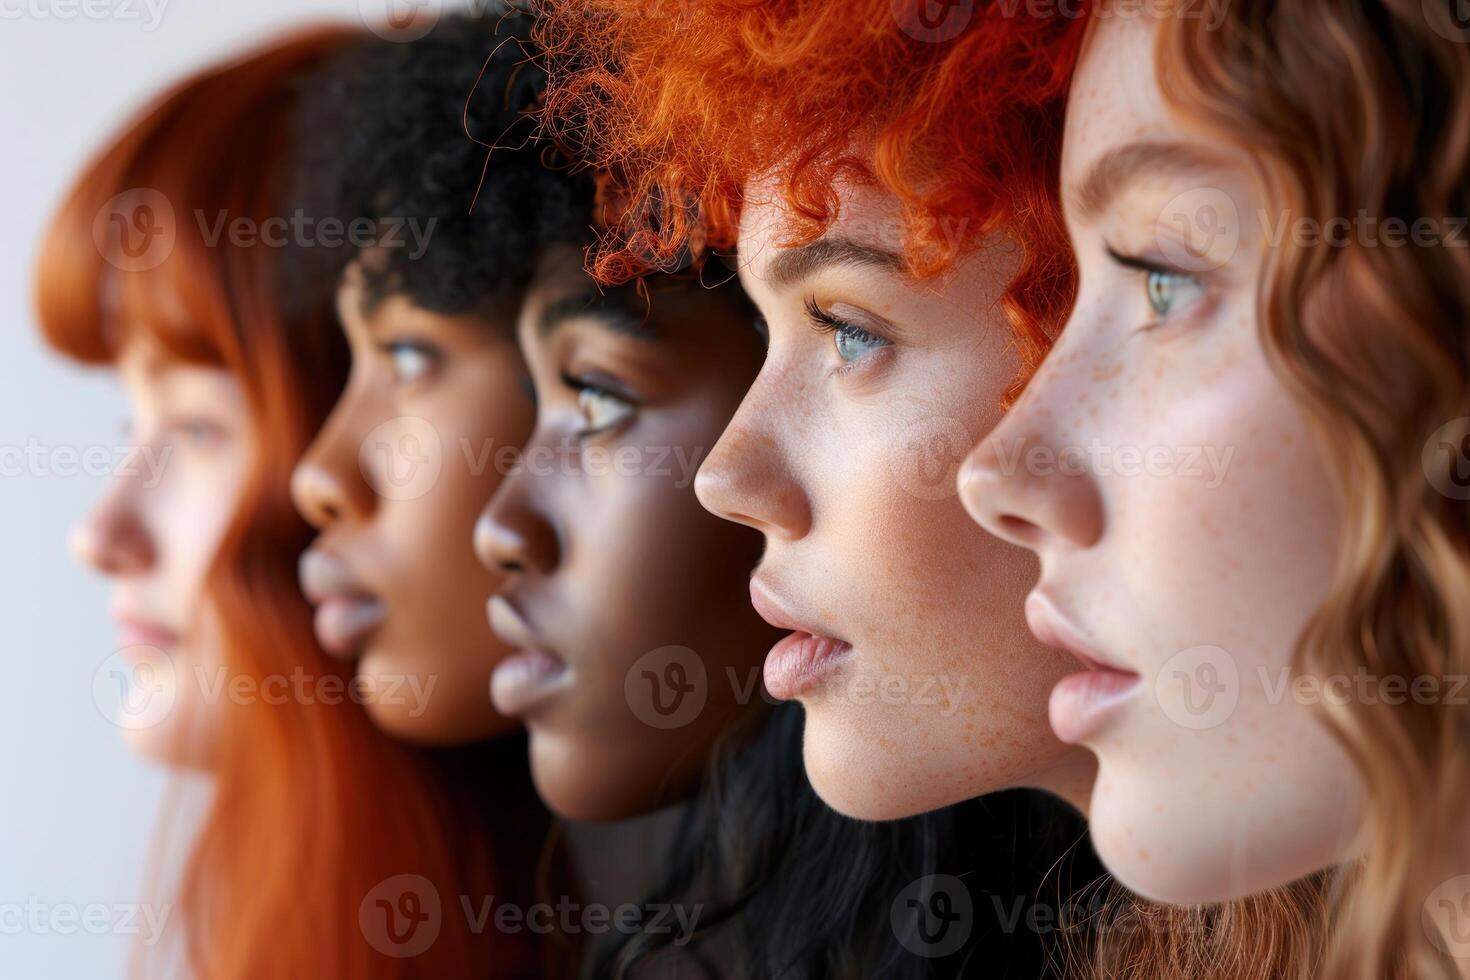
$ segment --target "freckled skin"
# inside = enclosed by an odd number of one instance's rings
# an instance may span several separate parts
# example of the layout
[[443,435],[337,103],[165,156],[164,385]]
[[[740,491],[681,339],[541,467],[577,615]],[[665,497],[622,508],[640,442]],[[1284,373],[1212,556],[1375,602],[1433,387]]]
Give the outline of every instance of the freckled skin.
[[[852,654],[799,697],[806,710],[804,759],[813,786],[828,804],[851,816],[884,820],[919,813],[1002,788],[1038,784],[1073,798],[1091,779],[1091,759],[1056,740],[1045,723],[1046,693],[1066,668],[1067,658],[1036,643],[1024,623],[1021,602],[1037,571],[1031,558],[988,537],[969,521],[953,488],[953,467],[972,440],[999,419],[1001,394],[1018,369],[997,301],[1011,268],[1004,250],[979,250],[937,281],[917,283],[890,269],[831,267],[785,287],[770,280],[785,211],[765,186],[752,186],[738,239],[742,281],[769,325],[770,347],[760,374],[698,476],[699,498],[710,511],[761,528],[767,543],[757,579],[767,580],[802,625],[852,644]],[[809,298],[821,307],[884,320],[895,328],[894,349],[845,374],[832,335],[815,330],[804,306]],[[892,247],[898,242],[896,202],[878,190],[843,188],[844,208],[827,236]],[[967,439],[948,448],[948,475],[936,494],[906,484],[910,449],[937,425],[960,426]],[[947,680],[958,697],[919,693],[926,680]],[[908,692],[881,696],[882,684],[902,681]]]
[[[1105,152],[1137,140],[1186,140],[1226,162],[1208,172],[1143,174],[1095,217],[1066,212],[1082,278],[1078,303],[1054,352],[1006,421],[972,454],[966,503],[989,527],[1040,554],[1042,590],[1095,650],[1142,675],[1141,687],[1087,742],[1100,761],[1089,817],[1099,855],[1124,884],[1151,897],[1182,903],[1224,900],[1284,883],[1341,859],[1361,805],[1361,787],[1344,753],[1291,695],[1275,696],[1302,628],[1328,589],[1341,518],[1316,445],[1261,348],[1254,305],[1261,249],[1255,199],[1240,150],[1195,136],[1168,115],[1153,77],[1152,24],[1143,18],[1099,22],[1084,52],[1068,112],[1062,178],[1064,199]],[[1199,297],[1164,319],[1150,306],[1143,272],[1120,265],[1105,250],[1157,260],[1157,221],[1171,199],[1204,186],[1226,192],[1245,221],[1237,247],[1219,268],[1201,272]],[[1123,473],[1094,465],[1072,482],[1026,474],[998,478],[992,442],[1022,439],[1044,445],[1199,448],[1232,454],[1219,477],[1203,462],[1201,472]],[[1239,680],[1177,669],[1176,654],[1203,645],[1221,648]],[[1206,683],[1228,686],[1207,701]]]

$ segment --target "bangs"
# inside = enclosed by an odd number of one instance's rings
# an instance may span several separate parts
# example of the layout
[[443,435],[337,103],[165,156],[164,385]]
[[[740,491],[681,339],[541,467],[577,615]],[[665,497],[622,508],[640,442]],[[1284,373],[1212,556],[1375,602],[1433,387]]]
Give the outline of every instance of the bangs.
[[[253,220],[258,228],[279,181],[269,180],[275,158],[284,149],[283,102],[246,103],[216,74],[167,95],[127,126],[85,170],[68,192],[45,234],[39,253],[35,299],[41,333],[55,350],[82,363],[113,364],[123,346],[143,336],[182,361],[238,369],[241,360],[240,303],[256,292],[276,248],[230,244],[228,225],[239,217]],[[260,137],[253,145],[240,146],[241,130]]]

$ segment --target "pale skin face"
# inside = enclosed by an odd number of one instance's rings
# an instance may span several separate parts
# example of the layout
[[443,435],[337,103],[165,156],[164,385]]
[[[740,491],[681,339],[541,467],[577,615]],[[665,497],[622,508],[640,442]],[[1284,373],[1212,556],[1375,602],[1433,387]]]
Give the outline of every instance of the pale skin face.
[[1004,248],[978,250],[937,281],[916,282],[902,270],[896,202],[876,189],[844,189],[844,211],[815,245],[783,249],[783,208],[763,186],[751,187],[739,236],[740,277],[767,324],[770,346],[761,372],[699,473],[696,489],[707,510],[762,531],[766,550],[751,582],[752,600],[768,621],[791,634],[767,655],[764,678],[773,695],[801,700],[806,710],[804,759],[813,786],[829,805],[856,818],[889,819],[920,813],[1001,788],[1036,784],[1075,799],[1090,779],[1090,759],[1056,740],[1046,725],[1046,693],[1066,669],[1066,657],[1039,645],[1026,630],[1020,603],[1036,572],[1033,559],[984,535],[967,517],[953,487],[955,468],[969,444],[998,420],[1002,394],[1018,368],[997,302],[1014,260]]
[[79,561],[107,576],[114,586],[109,611],[117,626],[116,663],[101,686],[117,681],[122,699],[114,717],[139,755],[173,766],[208,767],[222,707],[209,699],[224,658],[205,594],[207,573],[235,511],[241,487],[251,470],[257,447],[244,394],[236,379],[224,369],[178,362],[145,338],[126,343],[115,363],[130,405],[129,440],[135,452],[110,482],[90,513],[71,530],[70,547]]
[[463,744],[509,732],[518,725],[495,710],[488,695],[491,671],[509,651],[492,636],[483,616],[484,602],[500,583],[500,576],[477,562],[471,539],[478,511],[500,483],[508,458],[529,433],[535,412],[512,331],[514,304],[493,324],[480,315],[445,315],[418,307],[403,295],[391,295],[365,310],[355,267],[350,267],[338,295],[339,317],[354,359],[347,388],[294,473],[291,493],[304,517],[321,532],[301,563],[303,591],[316,607],[316,633],[326,652],[353,662],[369,716],[389,734],[422,744]]
[[1081,272],[1080,297],[1061,338],[1020,402],[975,450],[959,477],[965,504],[987,529],[1039,555],[1043,571],[1025,606],[1037,635],[1092,662],[1053,692],[1049,715],[1058,734],[1095,752],[1100,766],[1089,812],[1093,845],[1121,882],[1148,897],[1179,903],[1226,900],[1288,882],[1340,859],[1363,801],[1352,765],[1291,689],[1289,664],[1297,638],[1328,589],[1339,528],[1338,507],[1314,437],[1266,359],[1255,314],[1263,241],[1257,215],[1263,206],[1240,150],[1189,131],[1169,116],[1154,76],[1153,22],[1139,18],[1100,21],[1089,41],[1069,101],[1061,179],[1067,222]]

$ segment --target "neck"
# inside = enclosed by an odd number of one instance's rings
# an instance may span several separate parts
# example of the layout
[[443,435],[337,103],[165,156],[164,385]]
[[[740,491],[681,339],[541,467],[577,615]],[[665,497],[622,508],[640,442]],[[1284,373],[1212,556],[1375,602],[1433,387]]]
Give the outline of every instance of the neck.
[[680,803],[646,815],[610,823],[565,822],[564,827],[565,840],[584,905],[616,909],[619,905],[640,903],[654,886],[687,805]]

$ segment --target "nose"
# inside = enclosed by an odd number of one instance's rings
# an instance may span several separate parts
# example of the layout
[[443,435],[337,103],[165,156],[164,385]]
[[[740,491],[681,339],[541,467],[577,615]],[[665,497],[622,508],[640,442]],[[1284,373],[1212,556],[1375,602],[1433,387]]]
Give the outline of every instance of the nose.
[[359,459],[361,439],[355,435],[356,428],[349,424],[354,413],[354,405],[345,394],[293,471],[290,485],[292,500],[303,518],[320,531],[342,520],[362,520],[371,514],[376,505],[376,493],[363,474]]
[[562,546],[555,525],[550,518],[551,508],[544,479],[533,475],[524,464],[507,474],[477,520],[474,532],[474,549],[480,561],[487,569],[510,575],[532,573],[544,575],[554,570],[561,560]]
[[[1081,549],[1095,544],[1102,534],[1104,522],[1103,506],[1094,474],[1083,464],[1061,461],[1068,458],[1033,428],[1028,431],[1026,417],[1011,414],[969,454],[957,477],[960,496],[971,517],[993,535],[1038,553],[1058,543]],[[1023,412],[1030,399],[1025,399],[1012,412]]]
[[91,512],[69,532],[69,549],[80,564],[109,576],[123,576],[142,573],[151,567],[157,559],[154,543],[139,508],[139,496],[145,489],[132,478],[121,476],[113,478]]
[[714,515],[757,529],[770,538],[797,540],[811,529],[812,515],[809,498],[792,467],[779,435],[783,427],[774,401],[770,400],[758,379],[696,474],[694,488],[701,505]]

